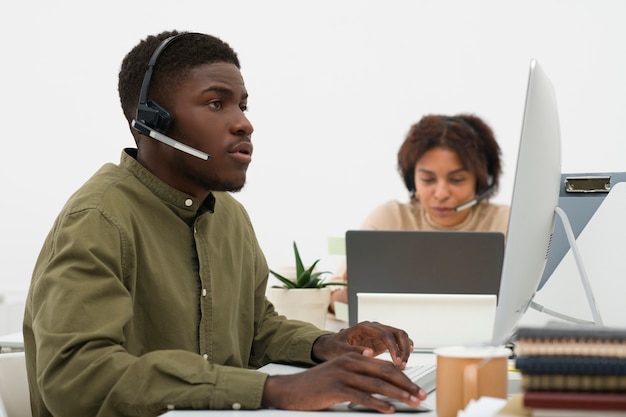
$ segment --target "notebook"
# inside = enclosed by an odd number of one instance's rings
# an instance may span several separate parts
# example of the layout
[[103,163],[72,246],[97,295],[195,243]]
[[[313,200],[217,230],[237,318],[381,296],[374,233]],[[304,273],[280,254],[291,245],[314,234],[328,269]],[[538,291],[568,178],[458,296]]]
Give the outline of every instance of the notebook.
[[488,344],[492,341],[495,318],[497,296],[493,294],[428,294],[406,293],[358,293],[358,321],[375,321],[393,326],[405,330],[413,341],[415,351],[431,350],[437,347],[459,345]]
[[504,254],[504,234],[497,232],[448,231],[350,230],[346,232],[346,256],[348,279],[348,312],[350,325],[356,324],[358,315],[357,293],[412,293],[435,294],[498,294]]

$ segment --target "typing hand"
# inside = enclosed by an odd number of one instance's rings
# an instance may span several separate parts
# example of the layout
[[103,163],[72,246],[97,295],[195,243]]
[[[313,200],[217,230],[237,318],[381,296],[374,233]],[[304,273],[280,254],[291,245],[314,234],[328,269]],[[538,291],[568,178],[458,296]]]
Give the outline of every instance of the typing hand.
[[394,364],[401,369],[406,368],[406,363],[413,348],[413,343],[405,331],[375,322],[362,322],[352,327],[342,330],[335,334],[322,336],[313,345],[312,354],[315,359],[319,361],[329,360],[349,352],[359,353],[364,356],[374,357],[388,350]]
[[295,410],[321,410],[342,402],[361,404],[368,408],[384,413],[392,413],[396,410],[392,405],[382,399],[381,395],[400,401],[412,407],[417,407],[426,397],[426,392],[409,380],[398,368],[388,361],[372,358],[356,353],[347,353],[302,372],[289,375],[277,375],[268,377],[264,388],[262,405],[266,407]]

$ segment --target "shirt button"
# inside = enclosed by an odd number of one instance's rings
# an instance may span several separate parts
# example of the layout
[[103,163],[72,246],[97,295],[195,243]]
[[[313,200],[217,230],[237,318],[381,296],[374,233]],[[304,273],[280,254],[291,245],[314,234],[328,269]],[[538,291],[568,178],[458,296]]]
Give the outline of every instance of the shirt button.
[[192,206],[193,204],[193,200],[188,198],[189,199],[186,199],[184,204],[188,207]]
[[241,408],[241,404],[237,402],[236,402],[232,404],[232,409],[235,410],[240,410]]
[[203,358],[206,360],[208,360],[208,354],[203,354]]
[[207,292],[206,288],[203,288],[202,291],[202,296],[205,297],[206,297],[207,293]]

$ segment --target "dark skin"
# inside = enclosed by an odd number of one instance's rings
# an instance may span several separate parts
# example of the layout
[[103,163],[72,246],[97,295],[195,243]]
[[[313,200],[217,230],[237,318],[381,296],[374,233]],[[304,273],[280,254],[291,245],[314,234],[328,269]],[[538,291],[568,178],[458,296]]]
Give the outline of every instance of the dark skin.
[[[235,65],[228,63],[214,63],[196,67],[177,87],[162,105],[172,113],[174,120],[167,132],[168,136],[211,155],[211,160],[205,161],[177,150],[150,138],[134,132],[138,146],[138,161],[165,183],[202,201],[213,191],[235,191],[243,188],[253,149],[250,139],[254,128],[245,114],[248,94],[241,73]],[[412,349],[412,342],[404,331],[377,323],[365,322],[334,334],[322,336],[313,344],[311,356],[321,364],[298,374],[269,376],[266,381],[262,398],[262,407],[298,410],[320,410],[335,404],[348,401],[362,404],[383,413],[395,412],[391,405],[372,396],[376,392],[399,400],[416,407],[427,395],[402,373]],[[388,350],[391,361],[374,358]]]
[[[263,394],[262,406],[295,410],[323,410],[335,404],[345,402],[354,402],[383,413],[392,413],[396,410],[388,403],[372,396],[375,392],[400,400],[411,406],[417,407],[427,395],[420,387],[413,383],[400,371],[406,367],[406,362],[413,347],[412,342],[404,331],[374,322],[363,322],[334,334],[320,337],[314,344],[312,354],[314,358],[324,362],[304,372],[288,375],[268,376]],[[392,361],[373,358],[389,349]]]
[[173,123],[165,134],[181,142],[211,155],[211,159],[206,161],[187,154],[145,136],[135,133],[138,144],[138,161],[165,183],[202,201],[213,191],[233,191],[241,189],[245,183],[247,168],[250,163],[253,150],[251,139],[253,126],[245,115],[248,94],[239,70],[235,65],[227,63],[216,63],[196,67],[185,80],[178,84],[175,93],[169,96],[163,104],[173,116]]

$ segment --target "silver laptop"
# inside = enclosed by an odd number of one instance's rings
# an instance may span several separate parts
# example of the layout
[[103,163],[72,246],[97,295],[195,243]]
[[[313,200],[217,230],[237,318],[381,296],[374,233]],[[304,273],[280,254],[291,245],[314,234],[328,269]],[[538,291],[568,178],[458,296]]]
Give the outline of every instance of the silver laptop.
[[348,279],[348,309],[350,326],[357,323],[358,314],[357,293],[407,293],[430,294],[498,294],[504,253],[504,234],[497,232],[418,231],[348,230],[346,234],[346,256]]
[[491,344],[495,319],[497,295],[493,294],[486,295],[474,294],[426,294],[404,293],[358,293],[358,321],[375,321],[393,326],[405,330],[414,343],[414,349],[418,351],[429,350],[444,346],[484,344]]

